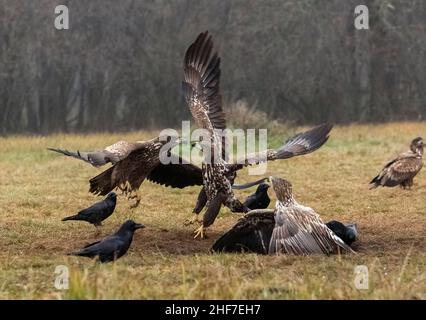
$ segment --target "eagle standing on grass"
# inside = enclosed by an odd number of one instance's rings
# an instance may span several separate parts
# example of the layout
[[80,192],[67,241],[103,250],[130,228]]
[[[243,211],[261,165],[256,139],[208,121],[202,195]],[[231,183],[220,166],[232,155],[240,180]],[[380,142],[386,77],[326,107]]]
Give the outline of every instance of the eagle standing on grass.
[[295,156],[309,153],[317,149],[327,141],[332,125],[322,125],[298,135],[287,141],[283,147],[277,150],[266,150],[266,160],[261,157],[259,153],[252,154],[235,163],[226,163],[225,136],[218,134],[218,130],[223,130],[227,127],[225,117],[222,107],[222,99],[220,91],[220,59],[215,52],[212,56],[213,42],[207,31],[199,35],[186,52],[184,60],[184,79],[182,85],[186,101],[193,117],[198,127],[207,130],[209,134],[208,149],[205,153],[202,165],[202,171],[203,187],[199,194],[196,206],[193,211],[194,217],[189,223],[198,222],[198,215],[206,205],[207,208],[200,227],[194,231],[196,237],[204,238],[204,230],[214,222],[223,204],[233,212],[246,212],[250,210],[238,200],[234,195],[232,188],[237,171],[248,165],[258,164],[263,161],[289,158]]
[[393,187],[399,185],[404,189],[408,188],[410,189],[413,184],[413,179],[421,169],[423,165],[422,157],[424,150],[424,143],[422,137],[418,137],[413,139],[410,146],[410,151],[401,154],[395,159],[386,164],[380,173],[372,179],[370,189],[376,188],[380,186]]
[[268,209],[251,211],[237,222],[235,226],[216,241],[212,247],[212,251],[219,252],[240,252],[246,250],[263,254],[277,254],[281,253],[298,255],[325,254],[339,253],[341,249],[351,252],[354,252],[349,246],[357,237],[356,225],[344,225],[336,220],[325,224],[314,210],[297,203],[293,197],[291,183],[284,179],[273,177],[268,177],[277,198],[275,210]]
[[55,148],[46,148],[51,151],[52,151],[81,160],[90,164],[95,167],[100,167],[108,163],[114,164],[127,157],[128,154],[139,147],[145,143],[145,141],[130,142],[124,141],[119,141],[101,150],[85,152],[80,152],[78,149],[76,152],[63,149]]

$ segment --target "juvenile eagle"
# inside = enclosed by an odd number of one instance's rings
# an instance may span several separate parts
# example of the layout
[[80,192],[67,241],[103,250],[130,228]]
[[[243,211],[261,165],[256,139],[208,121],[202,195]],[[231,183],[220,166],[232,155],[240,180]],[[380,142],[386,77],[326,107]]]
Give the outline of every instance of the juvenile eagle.
[[422,157],[424,150],[424,143],[422,137],[417,137],[411,142],[409,151],[401,154],[396,158],[385,165],[381,172],[370,181],[371,186],[370,189],[376,188],[380,186],[393,187],[399,185],[404,189],[409,188],[413,185],[413,179],[421,169],[423,165]]
[[[201,169],[194,165],[184,162],[182,158],[171,153],[170,148],[163,148],[167,142],[171,142],[170,147],[179,143],[180,139],[176,137],[169,137],[175,141],[167,141],[167,139],[158,137],[141,143],[123,159],[116,163],[110,168],[101,173],[90,180],[90,192],[101,195],[105,195],[117,188],[119,189],[131,199],[136,199],[135,207],[139,204],[140,200],[139,188],[145,179],[149,180],[156,183],[174,188],[181,188],[194,185],[202,185],[202,180]],[[163,164],[161,161],[162,152],[168,154],[170,160],[170,164]]]
[[289,181],[280,178],[270,177],[270,181],[277,198],[275,210],[268,209],[251,211],[238,221],[234,227],[215,242],[211,251],[240,252],[246,250],[263,254],[274,254],[281,253],[299,255],[339,253],[339,247],[350,252],[354,252],[349,246],[357,237],[356,225],[344,225],[336,220],[325,224],[314,210],[297,203],[292,194],[292,187]]
[[202,173],[203,187],[199,194],[196,206],[193,211],[195,215],[190,223],[198,221],[198,215],[206,205],[207,208],[200,227],[195,230],[195,237],[204,235],[204,229],[211,225],[216,218],[222,205],[226,206],[233,212],[246,212],[250,210],[240,202],[234,195],[232,188],[237,171],[248,165],[257,164],[261,162],[289,158],[295,156],[309,153],[317,149],[327,141],[332,125],[323,125],[301,134],[297,135],[288,141],[284,146],[277,150],[266,150],[266,159],[263,159],[260,153],[251,154],[235,163],[227,163],[225,145],[223,135],[218,134],[218,130],[226,129],[225,115],[222,108],[222,99],[220,91],[220,59],[217,53],[212,54],[213,44],[211,37],[205,32],[200,34],[187,50],[184,59],[184,78],[182,86],[187,104],[198,127],[206,130],[209,134],[208,140],[210,150],[204,155],[202,166]]

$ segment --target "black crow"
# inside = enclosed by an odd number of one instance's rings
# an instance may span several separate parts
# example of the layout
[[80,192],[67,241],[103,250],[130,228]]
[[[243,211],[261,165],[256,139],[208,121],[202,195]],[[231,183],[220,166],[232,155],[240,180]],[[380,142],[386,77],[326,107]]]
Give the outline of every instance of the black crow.
[[96,203],[89,207],[78,212],[78,214],[61,219],[64,221],[73,220],[86,221],[96,226],[100,226],[102,221],[106,219],[114,212],[116,204],[116,194],[111,191],[105,199],[101,201]]
[[253,194],[247,197],[247,198],[243,204],[247,207],[252,210],[257,209],[265,209],[269,206],[270,202],[270,199],[267,192],[268,192],[269,185],[265,183],[261,183],[257,188],[256,192]]
[[135,222],[131,220],[127,220],[120,228],[117,232],[112,235],[108,236],[102,240],[89,244],[79,251],[68,254],[68,255],[81,256],[92,258],[98,258],[100,262],[104,263],[113,261],[119,258],[125,254],[128,250],[132,242],[134,233],[137,229],[144,228],[144,225]]
[[326,223],[327,227],[330,229],[340,238],[348,245],[350,245],[354,242],[355,242],[358,236],[357,224],[349,224],[345,225],[339,221],[333,220]]

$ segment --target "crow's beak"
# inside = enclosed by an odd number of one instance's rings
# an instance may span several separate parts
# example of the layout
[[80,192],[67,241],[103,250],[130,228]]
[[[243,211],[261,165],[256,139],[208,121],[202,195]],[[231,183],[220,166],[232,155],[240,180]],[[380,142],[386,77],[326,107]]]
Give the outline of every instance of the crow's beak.
[[144,228],[146,227],[142,224],[137,224],[139,223],[135,224],[135,230]]

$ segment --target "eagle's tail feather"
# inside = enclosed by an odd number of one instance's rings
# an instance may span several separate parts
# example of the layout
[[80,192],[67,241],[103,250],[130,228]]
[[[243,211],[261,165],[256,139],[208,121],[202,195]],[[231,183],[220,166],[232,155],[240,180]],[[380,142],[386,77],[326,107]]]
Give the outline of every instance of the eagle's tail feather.
[[113,184],[112,179],[112,174],[114,167],[112,167],[104,171],[90,180],[90,187],[89,192],[100,195],[106,195],[113,190],[116,186]]

